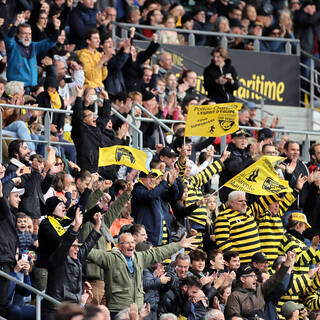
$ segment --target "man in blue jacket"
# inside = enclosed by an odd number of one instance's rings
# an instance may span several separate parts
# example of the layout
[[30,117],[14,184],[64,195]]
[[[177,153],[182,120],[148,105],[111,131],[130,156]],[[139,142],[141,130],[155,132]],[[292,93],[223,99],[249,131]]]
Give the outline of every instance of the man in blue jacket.
[[9,30],[5,38],[5,43],[8,61],[7,62],[7,81],[20,81],[24,83],[25,87],[25,92],[28,94],[32,86],[37,86],[38,80],[37,55],[47,52],[50,49],[55,46],[59,34],[60,22],[55,15],[53,18],[53,22],[54,30],[47,39],[37,42],[32,42],[32,37],[31,26],[27,24],[21,24],[23,18],[21,14],[18,14],[16,20]]
[[174,169],[164,174],[159,170],[153,169],[148,174],[141,172],[139,176],[138,182],[134,187],[132,194],[132,198],[131,202],[132,206],[132,216],[134,219],[135,223],[142,224],[144,225],[148,236],[148,240],[155,246],[169,243],[171,235],[171,224],[172,216],[169,211],[169,202],[171,203],[177,200],[178,194],[178,187],[176,181],[178,174],[174,172]]

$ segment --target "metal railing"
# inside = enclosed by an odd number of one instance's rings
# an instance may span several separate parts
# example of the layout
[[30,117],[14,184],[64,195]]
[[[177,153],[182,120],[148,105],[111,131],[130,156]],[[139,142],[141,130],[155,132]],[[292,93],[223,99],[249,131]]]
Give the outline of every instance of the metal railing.
[[[301,50],[301,60],[300,65],[301,69],[300,78],[301,84],[302,84],[300,89],[301,93],[300,98],[300,105],[310,109],[309,110],[308,120],[309,120],[308,126],[309,130],[313,129],[315,125],[320,126],[320,121],[315,120],[315,113],[320,114],[318,108],[320,108],[320,73],[317,68],[320,64],[320,59],[310,54],[303,50]],[[306,97],[308,101],[308,103],[302,99]],[[316,95],[318,92],[318,96]]]
[[154,30],[158,33],[160,44],[161,42],[161,31],[175,31],[179,34],[189,34],[188,39],[188,46],[195,46],[195,35],[212,36],[221,37],[221,44],[224,48],[228,48],[228,38],[239,38],[243,39],[252,40],[254,45],[254,52],[260,52],[260,41],[283,42],[285,43],[285,54],[292,55],[292,47],[295,46],[296,48],[296,55],[300,55],[300,42],[298,39],[284,38],[264,37],[260,37],[249,35],[240,35],[232,33],[225,33],[209,31],[191,30],[182,29],[178,28],[169,28],[158,26],[151,26],[147,25],[133,24],[117,22],[112,22],[112,36],[114,40],[116,37],[116,29],[118,26],[121,30],[121,38],[128,38],[128,28],[134,27],[137,29],[147,29]]
[[[22,105],[24,106],[5,104],[0,104],[0,108],[4,107],[8,108],[17,109],[23,109],[30,110],[43,111],[45,112],[44,119],[44,140],[23,139],[26,142],[31,142],[39,144],[44,144],[47,146],[51,145],[58,146],[69,145],[73,145],[72,143],[56,141],[50,141],[50,113],[59,113],[71,115],[73,114],[73,110],[63,110],[31,106],[27,105]],[[127,119],[120,114],[113,106],[111,109],[114,114],[124,122],[128,122],[128,123],[133,132],[132,144],[135,148],[142,149],[143,147],[143,134],[139,128],[134,124],[127,121]],[[3,136],[3,129],[0,125],[0,164],[3,160],[3,156],[2,149],[3,140],[16,140],[17,138],[9,136]],[[2,125],[2,114],[0,111],[0,122]],[[47,156],[47,151],[45,148],[45,156]]]
[[15,282],[18,285],[36,294],[36,320],[41,320],[41,298],[42,298],[56,305],[62,304],[59,301],[51,297],[29,285],[21,281],[2,271],[0,271],[0,276],[6,278],[7,280]]

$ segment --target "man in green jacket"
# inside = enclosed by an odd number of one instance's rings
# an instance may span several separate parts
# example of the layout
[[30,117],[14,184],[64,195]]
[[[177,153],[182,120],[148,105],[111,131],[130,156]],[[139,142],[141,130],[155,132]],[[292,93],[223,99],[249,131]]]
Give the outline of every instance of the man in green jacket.
[[[101,236],[94,247],[96,249],[107,251],[108,245],[113,242],[113,239],[109,229],[112,224],[119,216],[122,210],[127,203],[131,197],[131,192],[133,188],[133,182],[127,182],[125,190],[111,206],[106,212],[103,216],[102,221],[101,230],[102,238]],[[101,304],[105,304],[105,297],[104,270],[97,263],[87,262],[87,273],[86,278],[90,283],[92,287],[93,297],[92,303],[97,305]],[[87,222],[82,229],[82,235],[84,240],[89,235],[95,225],[91,222]],[[95,201],[93,200],[91,204],[89,202],[89,207],[96,205],[97,199]],[[102,192],[98,189],[95,193],[100,192],[100,195],[104,196]]]
[[137,303],[139,309],[142,307],[144,299],[143,284],[143,270],[158,262],[170,257],[181,248],[187,248],[194,249],[197,247],[192,243],[195,237],[186,238],[186,234],[179,242],[173,243],[159,247],[156,247],[146,251],[140,252],[135,252],[135,242],[133,236],[128,233],[123,233],[119,239],[119,247],[109,252],[93,249],[89,255],[88,259],[100,265],[104,270],[105,287],[107,306],[113,316],[120,311],[129,307],[133,302]]

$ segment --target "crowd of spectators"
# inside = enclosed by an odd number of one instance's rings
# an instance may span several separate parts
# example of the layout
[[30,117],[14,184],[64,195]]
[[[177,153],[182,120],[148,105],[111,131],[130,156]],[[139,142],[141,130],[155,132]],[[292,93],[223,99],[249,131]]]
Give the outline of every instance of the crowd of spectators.
[[[41,303],[41,319],[108,319],[189,320],[293,319],[320,320],[319,213],[320,203],[320,143],[311,145],[309,164],[300,160],[300,144],[286,135],[278,142],[269,128],[278,126],[279,118],[256,120],[256,104],[247,102],[239,112],[239,125],[264,128],[260,131],[240,129],[227,137],[228,147],[220,151],[220,138],[184,137],[185,121],[190,105],[235,102],[233,93],[238,87],[237,73],[218,37],[197,35],[195,44],[213,46],[212,58],[204,72],[205,96],[197,90],[198,73],[185,68],[177,78],[170,52],[160,52],[159,35],[151,29],[129,28],[128,37],[115,42],[112,36],[112,21],[136,24],[276,37],[299,38],[303,49],[312,54],[318,54],[319,11],[312,1],[285,1],[250,1],[204,0],[192,5],[188,1],[156,0],[99,0],[1,1],[0,5],[0,102],[9,105],[26,105],[25,109],[2,108],[3,162],[0,167],[0,270],[62,302],[59,306],[45,299]],[[293,191],[269,196],[254,195],[223,187],[227,181],[262,157],[279,155],[287,158],[274,167],[280,178],[286,180]],[[148,173],[123,166],[98,166],[99,148],[117,145],[130,146],[133,139],[130,125],[133,121],[143,134],[143,147],[155,150]],[[0,315],[12,320],[36,318],[33,293],[0,276]],[[173,135],[169,135],[155,122],[138,122],[133,118],[151,115],[160,119],[179,120],[172,125]],[[180,32],[161,30],[161,42],[187,45],[188,37]],[[253,42],[231,37],[227,40],[229,48],[253,50]],[[281,42],[261,41],[261,51],[284,52],[285,48]],[[144,51],[133,44],[140,34],[150,39]],[[49,118],[51,147],[44,149],[45,123]],[[57,112],[39,111],[37,107],[51,108]],[[121,119],[112,110],[112,106],[121,114]],[[222,155],[215,159],[215,149]],[[137,105],[143,106],[148,112],[143,112]]]

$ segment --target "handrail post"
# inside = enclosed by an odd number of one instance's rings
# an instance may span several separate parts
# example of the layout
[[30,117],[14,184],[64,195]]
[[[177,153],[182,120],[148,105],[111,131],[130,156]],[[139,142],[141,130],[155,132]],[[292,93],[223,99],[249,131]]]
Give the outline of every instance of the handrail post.
[[45,112],[44,118],[45,117],[44,121],[45,129],[44,127],[45,134],[46,146],[47,146],[45,149],[45,158],[47,158],[48,153],[47,148],[49,145],[50,147],[50,123],[49,112]]
[[223,36],[221,40],[221,45],[224,49],[228,49],[228,42],[226,36]]
[[114,41],[116,40],[116,25],[114,24],[112,24],[111,34],[113,42]]
[[227,144],[226,137],[227,136],[222,136],[221,138],[220,149],[220,153],[222,156],[223,151],[225,148]]
[[41,298],[37,293],[36,298],[36,320],[41,320]]
[[253,41],[254,51],[255,52],[259,52],[260,50],[260,43],[258,39],[256,39]]
[[260,101],[261,113],[261,122],[264,117],[264,100],[262,96]]
[[195,37],[193,33],[189,33],[188,40],[188,46],[195,46]]
[[292,47],[290,42],[288,40],[285,45],[285,50],[286,54],[291,55],[292,51]]
[[315,67],[315,63],[314,59],[311,58],[310,69],[310,103],[309,120],[308,129],[310,132],[313,128],[314,106],[314,87],[315,89],[314,83]]
[[304,161],[306,162],[310,161],[309,151],[310,145],[310,139],[308,134],[306,134],[306,136],[303,146],[303,154],[302,156]]

